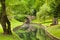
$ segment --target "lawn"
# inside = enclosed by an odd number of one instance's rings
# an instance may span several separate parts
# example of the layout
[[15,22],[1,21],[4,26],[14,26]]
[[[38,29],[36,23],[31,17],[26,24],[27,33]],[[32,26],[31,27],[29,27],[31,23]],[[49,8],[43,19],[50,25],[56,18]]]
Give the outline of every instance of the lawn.
[[0,40],[20,40],[20,39],[16,34],[10,35],[4,35],[0,33]]
[[44,24],[42,25],[46,26],[50,26],[51,22],[52,22],[51,19],[47,19],[49,20],[41,21],[37,20],[33,20],[32,23]]
[[60,38],[60,23],[59,25],[51,26],[52,27],[47,27],[48,32],[49,32],[54,36]]
[[[13,31],[13,35],[4,35],[2,34],[3,32],[1,25],[0,26],[0,40],[20,40],[20,39]],[[14,19],[12,20],[11,21],[11,29],[14,30],[12,29],[18,26],[24,24],[21,22],[17,21]]]
[[59,24],[54,26],[50,26],[51,22],[49,23],[50,22],[47,23],[42,24],[46,26],[49,26],[45,29],[48,30],[49,33],[54,36],[58,38],[60,38],[60,21],[59,19]]
[[36,20],[33,20],[32,22],[44,24],[42,25],[47,26],[46,31],[47,29],[49,33],[58,38],[60,38],[60,18],[59,20],[59,24],[54,26],[50,26],[50,25],[52,21],[51,20],[47,20],[44,22],[40,21],[40,22]]

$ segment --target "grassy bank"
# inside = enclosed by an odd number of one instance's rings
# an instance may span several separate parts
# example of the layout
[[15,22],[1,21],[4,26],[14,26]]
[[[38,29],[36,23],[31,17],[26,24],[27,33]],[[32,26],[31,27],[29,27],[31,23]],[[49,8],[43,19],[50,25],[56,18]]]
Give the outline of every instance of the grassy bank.
[[31,22],[40,23],[44,25],[48,27],[46,28],[50,33],[51,34],[56,37],[60,38],[60,18],[59,20],[59,24],[54,26],[50,26],[50,25],[52,22],[52,20],[46,20],[45,22],[41,21],[34,20]]
[[[13,35],[4,35],[2,34],[3,32],[1,25],[0,26],[0,40],[20,40],[20,39],[13,31]],[[12,21],[11,19],[11,29],[14,30],[12,29],[19,25],[22,25],[23,23],[15,20],[14,18]]]
[[51,26],[52,27],[47,27],[47,30],[54,36],[60,38],[60,23],[59,25]]

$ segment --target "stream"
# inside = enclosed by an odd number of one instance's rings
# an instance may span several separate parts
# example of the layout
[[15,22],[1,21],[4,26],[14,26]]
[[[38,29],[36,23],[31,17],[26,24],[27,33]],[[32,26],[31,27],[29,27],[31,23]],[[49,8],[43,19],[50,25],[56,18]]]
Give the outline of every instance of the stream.
[[[46,35],[45,30],[43,30],[40,26],[40,25],[35,24],[31,24],[29,25],[25,24],[23,25],[16,29],[18,30],[15,30],[15,33],[19,36],[21,40],[52,40]],[[28,28],[28,26],[29,26],[29,27]]]

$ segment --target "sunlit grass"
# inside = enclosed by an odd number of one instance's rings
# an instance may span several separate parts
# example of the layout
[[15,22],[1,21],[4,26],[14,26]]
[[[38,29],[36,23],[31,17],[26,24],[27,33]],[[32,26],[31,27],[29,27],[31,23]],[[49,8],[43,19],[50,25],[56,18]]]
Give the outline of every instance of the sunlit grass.
[[10,35],[4,35],[0,33],[0,40],[20,40],[20,39],[16,34]]
[[42,25],[49,26],[51,24],[52,20],[50,19],[43,21],[44,20],[41,21],[36,19],[36,20],[31,21],[34,23],[44,24]]
[[45,26],[49,26],[46,28],[49,32],[49,33],[56,37],[60,38],[60,19],[58,20],[59,22],[59,24],[54,26],[50,26],[51,23],[52,25],[52,20],[47,20],[44,22],[35,20],[31,22],[33,22],[37,23],[38,22],[44,25]]
[[[59,22],[59,24],[54,26],[50,26],[51,23],[52,25],[52,22],[43,24],[49,27],[47,27],[48,32],[52,34],[54,36],[60,38],[60,19],[58,20]],[[48,21],[47,20],[47,22],[48,22]]]
[[54,36],[60,38],[60,24],[58,25],[52,26],[47,28],[48,31]]
[[[0,24],[0,40],[20,40],[18,36],[14,33],[12,34],[14,35],[3,35],[2,32],[3,34],[3,30]],[[11,21],[11,29],[14,30],[12,29],[18,26],[23,24],[23,23],[18,21],[14,19],[12,20]]]
[[20,22],[14,19],[11,21],[11,27],[12,29],[18,26],[23,24],[23,22]]

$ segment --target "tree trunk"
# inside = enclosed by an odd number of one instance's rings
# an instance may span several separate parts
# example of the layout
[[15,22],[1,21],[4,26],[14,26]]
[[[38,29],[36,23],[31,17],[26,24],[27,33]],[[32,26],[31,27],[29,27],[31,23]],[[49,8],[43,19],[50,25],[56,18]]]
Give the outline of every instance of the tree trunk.
[[52,20],[52,24],[50,25],[57,25],[58,23],[58,19],[54,17]]
[[[11,33],[10,22],[8,19],[6,14],[6,5],[5,5],[5,0],[1,0],[1,5],[2,5],[2,16],[1,16],[1,24],[4,32],[4,34],[13,34]],[[8,24],[6,25],[6,24]],[[7,26],[7,25],[9,25]]]

